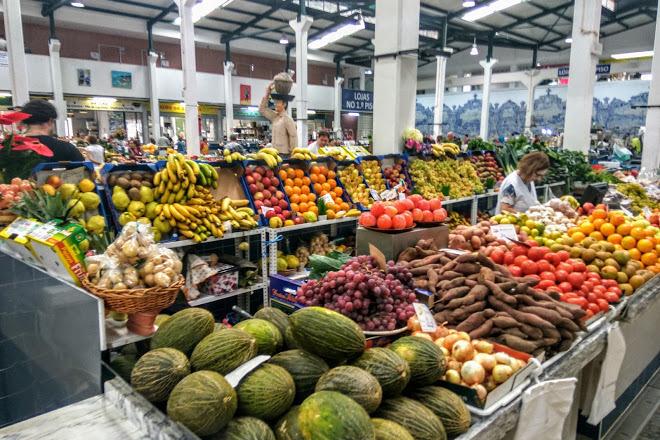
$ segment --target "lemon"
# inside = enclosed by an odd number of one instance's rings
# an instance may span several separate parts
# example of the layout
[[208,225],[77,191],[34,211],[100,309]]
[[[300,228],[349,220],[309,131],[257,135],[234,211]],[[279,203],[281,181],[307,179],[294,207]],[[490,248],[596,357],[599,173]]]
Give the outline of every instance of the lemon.
[[78,188],[81,192],[86,193],[94,191],[95,187],[95,184],[89,179],[82,179],[78,184]]
[[83,192],[80,196],[79,200],[81,201],[84,206],[86,210],[93,210],[97,208],[101,202],[100,197],[96,193],[90,192]]
[[78,199],[73,199],[69,201],[68,208],[72,208],[69,214],[70,216],[75,217],[80,217],[84,214],[85,210],[85,207],[83,203]]
[[88,232],[92,232],[97,234],[101,234],[106,226],[105,218],[99,215],[97,215],[89,218],[86,224],[86,229]]

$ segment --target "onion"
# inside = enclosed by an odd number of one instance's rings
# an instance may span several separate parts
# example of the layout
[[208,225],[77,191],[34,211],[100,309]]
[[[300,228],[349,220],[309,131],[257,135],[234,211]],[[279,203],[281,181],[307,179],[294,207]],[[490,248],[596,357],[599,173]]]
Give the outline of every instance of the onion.
[[488,392],[490,392],[494,390],[497,386],[497,384],[494,380],[491,374],[485,380],[483,384]]
[[486,372],[491,372],[497,364],[495,357],[489,354],[483,353],[478,353],[474,356],[474,360],[480,364],[484,368]]
[[457,384],[461,382],[461,378],[459,373],[455,370],[447,370],[446,373],[446,380],[451,383]]
[[451,351],[452,355],[457,361],[461,362],[465,362],[474,358],[474,350],[471,343],[463,340],[458,340],[453,346]]
[[485,378],[485,370],[478,362],[474,361],[466,361],[461,368],[461,376],[465,382],[471,385],[477,384],[482,382]]
[[457,333],[452,333],[445,337],[444,340],[443,345],[447,350],[451,351],[453,347],[454,344],[461,339]]
[[416,314],[409,318],[407,325],[408,330],[412,332],[421,331],[421,325],[420,325],[418,316]]
[[487,390],[484,386],[480,384],[477,384],[470,387],[476,390],[478,396],[480,400],[484,401],[486,399],[487,395]]
[[426,339],[432,342],[434,342],[433,341],[432,337],[428,334],[424,332],[418,331],[416,331],[412,333],[412,336],[419,337]]
[[446,365],[447,370],[451,370],[460,371],[462,366],[462,363],[454,359],[452,359],[448,361]]
[[444,344],[444,338],[440,337],[442,338],[436,338],[434,341],[435,345],[436,345],[441,348],[444,348],[443,342]]
[[493,349],[494,348],[493,344],[484,340],[479,340],[476,345],[476,350],[481,353],[493,354]]
[[492,372],[492,376],[494,380],[497,384],[501,384],[510,378],[513,374],[513,369],[508,365],[504,365],[500,364],[495,367]]
[[459,338],[460,339],[464,340],[469,342],[471,339],[468,333],[461,331],[462,332],[458,332]]
[[445,348],[444,347],[440,347],[441,351],[442,351],[444,356],[446,357],[444,358],[449,358],[451,355],[449,351]]
[[442,338],[446,337],[449,333],[448,329],[442,325],[441,325],[436,328],[436,329],[433,336],[434,336],[434,338]]
[[493,355],[498,363],[499,364],[510,365],[511,361],[511,357],[507,354],[503,352],[498,352]]

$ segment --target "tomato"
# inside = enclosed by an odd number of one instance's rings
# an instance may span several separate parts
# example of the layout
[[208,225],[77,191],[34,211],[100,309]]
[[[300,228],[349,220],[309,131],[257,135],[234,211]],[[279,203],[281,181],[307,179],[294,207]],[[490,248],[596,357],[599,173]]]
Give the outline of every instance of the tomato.
[[585,272],[586,270],[586,266],[584,262],[580,261],[576,261],[572,263],[571,263],[574,272]]
[[552,262],[554,257],[556,254],[553,252],[549,252],[545,254],[544,259],[545,260],[549,262]]
[[504,256],[504,264],[508,265],[512,265],[514,263],[515,255],[511,252],[506,252]]
[[574,290],[574,291],[578,297],[584,298],[586,299],[587,297],[587,293],[582,290]]
[[583,273],[575,272],[568,274],[567,281],[575,288],[580,288],[583,284],[585,282],[584,278],[585,278]]
[[530,260],[534,261],[538,261],[544,258],[545,253],[542,247],[532,247],[528,252],[528,256]]
[[[538,271],[538,266],[534,261],[529,260],[525,261],[521,264],[521,269],[525,275],[529,275],[536,274]],[[520,258],[522,257],[517,257]]]
[[588,292],[587,295],[587,299],[589,303],[596,303],[598,299],[598,295],[596,293],[592,292]]
[[564,270],[556,270],[554,274],[557,282],[561,283],[562,282],[567,281],[568,276],[568,272],[567,272]]
[[532,239],[529,239],[524,242],[531,247],[539,247],[539,245],[536,241]]
[[[553,282],[553,284],[556,280],[555,274],[551,272],[545,271],[544,271],[540,273],[540,276],[541,280],[549,280]],[[539,269],[540,271],[540,266]]]
[[563,282],[558,285],[558,286],[562,291],[566,293],[572,291],[573,291],[573,287],[570,283],[566,282]]
[[518,277],[522,276],[523,273],[521,268],[517,266],[511,265],[509,266],[508,267],[509,271],[513,277]]
[[560,260],[563,262],[567,261],[570,257],[570,253],[564,250],[560,250],[562,251],[557,252],[557,256],[559,256]]
[[615,303],[619,302],[619,296],[612,292],[609,292],[605,293],[605,300],[609,303]]
[[609,288],[618,287],[618,284],[616,280],[610,279],[603,279],[601,283],[604,287],[605,286],[608,290]]
[[567,263],[563,263],[563,262],[557,266],[557,270],[562,270],[567,272],[568,273],[572,273],[573,271],[573,266]]
[[592,291],[594,287],[594,282],[588,279],[584,282],[583,286],[587,288],[589,290],[587,291]]
[[594,314],[591,310],[587,310],[587,314],[581,319],[585,321],[589,319],[594,316]]
[[547,261],[543,259],[540,260],[536,262],[539,268],[539,273],[545,272],[549,272],[553,273],[555,270],[554,266],[553,266]]
[[621,297],[622,293],[621,289],[617,286],[618,287],[612,287],[608,288],[608,292],[614,293],[618,296],[616,297]]
[[569,298],[567,302],[571,304],[577,305],[581,307],[583,310],[587,310],[588,301],[584,298]]
[[495,249],[490,255],[490,259],[497,264],[502,264],[504,261],[505,253],[499,249]]
[[556,283],[552,280],[542,279],[535,287],[539,290],[543,291],[549,289],[547,288],[556,287]]
[[598,294],[604,294],[607,290],[605,286],[601,285],[598,285],[593,288],[593,291]]
[[530,278],[534,278],[540,280],[540,278],[538,274],[529,274],[531,275],[526,275],[526,277]]
[[527,256],[523,255],[520,255],[515,258],[513,264],[522,268],[522,267],[525,262],[529,260]]
[[609,309],[609,303],[607,300],[603,299],[598,299],[597,302],[598,307],[604,312],[608,311]]
[[578,298],[578,295],[574,292],[569,292],[564,294],[561,296],[565,296],[567,298]]
[[561,294],[560,297],[560,301],[565,302],[567,302],[568,296],[567,298],[567,294]]
[[594,315],[600,312],[601,310],[601,309],[598,304],[594,303],[589,303],[587,307],[589,308],[587,309],[591,311],[595,314]]
[[528,252],[528,247],[520,245],[515,245],[512,249],[513,254],[517,257],[522,255],[526,256]]

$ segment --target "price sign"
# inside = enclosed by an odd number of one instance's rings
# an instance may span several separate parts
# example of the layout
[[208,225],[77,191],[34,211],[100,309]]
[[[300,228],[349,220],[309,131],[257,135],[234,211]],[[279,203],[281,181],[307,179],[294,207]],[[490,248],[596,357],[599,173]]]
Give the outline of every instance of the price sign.
[[518,236],[515,230],[514,225],[508,224],[502,224],[498,225],[491,225],[491,232],[499,239],[505,239],[518,240]]
[[424,332],[434,332],[437,328],[437,324],[430,311],[427,305],[420,303],[412,303],[420,323],[421,330]]
[[380,198],[387,201],[389,200],[393,200],[397,198],[395,191],[391,190],[385,190],[380,194]]
[[621,207],[621,209],[625,215],[631,218],[634,218],[635,216],[634,214],[624,207]]
[[380,199],[379,195],[377,191],[373,189],[371,189],[370,192],[371,196],[375,201],[379,201]]
[[333,199],[331,194],[329,193],[321,197],[321,198],[324,202],[327,205],[333,203]]
[[273,207],[269,207],[263,206],[261,207],[262,213],[265,217],[267,213],[271,211],[274,211],[274,209]]
[[406,197],[405,193],[401,192],[397,194],[399,194],[399,200],[402,200],[406,198]]
[[652,213],[648,207],[644,207],[643,209],[643,213],[647,220],[649,219],[652,214]]

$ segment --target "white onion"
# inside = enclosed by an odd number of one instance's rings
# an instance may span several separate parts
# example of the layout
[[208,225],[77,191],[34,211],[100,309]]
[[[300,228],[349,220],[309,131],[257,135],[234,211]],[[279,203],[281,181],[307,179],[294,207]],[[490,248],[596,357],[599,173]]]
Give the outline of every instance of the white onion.
[[457,370],[447,370],[445,376],[447,381],[451,383],[457,384],[461,382],[461,377]]
[[487,341],[483,340],[479,340],[476,345],[476,350],[481,353],[485,353],[489,354],[493,353],[494,348],[493,344]]
[[471,388],[475,389],[479,398],[483,401],[486,399],[487,395],[487,390],[483,385],[479,384],[474,384]]
[[498,352],[494,354],[494,356],[496,360],[499,364],[510,365],[511,361],[511,357],[507,354],[503,352]]
[[473,361],[466,361],[461,368],[461,376],[465,382],[471,385],[477,384],[482,382],[485,378],[485,371],[483,367],[477,362]]
[[494,380],[497,384],[501,384],[510,378],[513,374],[513,369],[508,365],[503,365],[499,364],[493,369],[492,376]]
[[474,350],[470,342],[462,340],[459,340],[453,345],[452,350],[452,357],[461,362],[465,362],[473,359],[474,355]]
[[497,364],[495,357],[489,354],[483,353],[478,353],[474,356],[474,360],[480,364],[484,368],[486,372],[491,372]]

